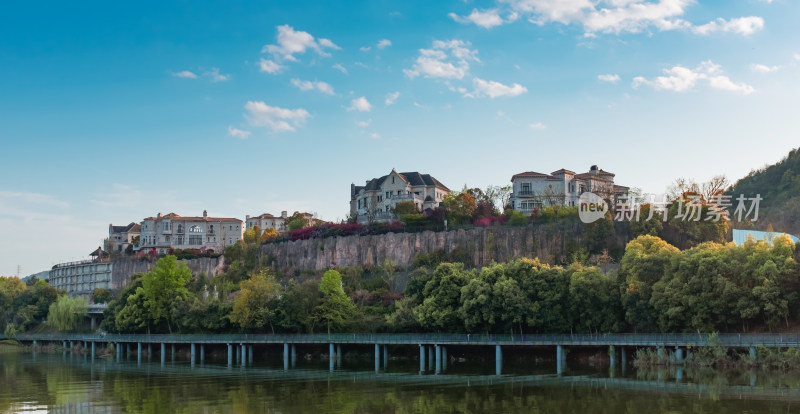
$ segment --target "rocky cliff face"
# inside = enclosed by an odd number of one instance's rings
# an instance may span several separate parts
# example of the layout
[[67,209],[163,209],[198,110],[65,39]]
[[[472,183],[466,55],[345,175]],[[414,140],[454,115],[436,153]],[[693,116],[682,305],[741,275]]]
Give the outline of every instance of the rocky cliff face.
[[467,263],[477,267],[487,264],[493,260],[503,262],[523,257],[538,258],[548,262],[561,262],[565,239],[573,239],[580,242],[583,227],[574,225],[566,226],[543,226],[538,226],[478,228],[445,232],[391,233],[385,235],[336,237],[261,245],[259,255],[267,260],[281,273],[291,274],[303,271],[318,271],[332,268],[352,267],[371,268],[389,260],[399,267],[411,266],[415,255],[440,251],[450,254],[457,253],[467,259]]
[[[112,261],[112,289],[120,289],[129,283],[132,274],[148,272],[156,263],[145,260],[130,258],[125,258]],[[179,263],[185,263],[192,272],[193,278],[200,274],[204,272],[211,277],[223,272],[224,256],[218,258],[199,258],[187,260],[179,260]]]

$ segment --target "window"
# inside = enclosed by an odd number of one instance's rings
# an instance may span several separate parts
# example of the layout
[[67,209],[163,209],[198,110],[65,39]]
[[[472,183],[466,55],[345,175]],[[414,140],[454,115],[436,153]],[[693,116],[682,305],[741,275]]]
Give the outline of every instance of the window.
[[210,230],[209,232],[213,234],[214,232],[214,225],[212,225],[214,224],[210,225]]
[[196,225],[194,225],[190,227],[189,230],[190,233],[202,233],[202,229],[198,226]]
[[392,184],[396,183],[395,182],[395,178],[393,175],[392,180]]
[[188,238],[188,244],[191,245],[201,245],[202,243],[202,236],[198,235],[190,235]]
[[391,198],[391,192],[389,191],[388,190],[385,194],[385,195],[387,199]]
[[179,233],[183,233],[183,226],[182,224],[178,224],[177,228],[177,232]]

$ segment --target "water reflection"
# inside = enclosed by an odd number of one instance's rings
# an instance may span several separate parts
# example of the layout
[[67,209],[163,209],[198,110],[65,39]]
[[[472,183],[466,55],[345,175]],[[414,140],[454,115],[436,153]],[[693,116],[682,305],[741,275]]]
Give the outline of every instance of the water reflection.
[[360,364],[336,360],[334,372],[328,370],[328,361],[303,361],[298,368],[290,367],[281,354],[273,360],[228,367],[226,361],[192,364],[188,361],[162,365],[161,361],[121,361],[101,359],[93,361],[69,356],[38,354],[35,361],[30,354],[0,356],[0,412],[45,412],[66,413],[98,412],[171,413],[217,412],[262,412],[307,413],[352,412],[433,413],[450,412],[473,413],[571,412],[622,413],[666,413],[681,412],[704,413],[766,413],[790,411],[800,400],[800,375],[776,372],[748,371],[716,371],[708,369],[671,369],[631,370],[631,375],[622,374],[620,367],[612,371],[581,371],[572,367],[568,374],[556,376],[556,366],[527,367],[512,363],[513,374],[494,375],[494,364],[454,363],[435,375],[435,370],[420,376],[415,362],[392,361],[389,372],[367,360]]

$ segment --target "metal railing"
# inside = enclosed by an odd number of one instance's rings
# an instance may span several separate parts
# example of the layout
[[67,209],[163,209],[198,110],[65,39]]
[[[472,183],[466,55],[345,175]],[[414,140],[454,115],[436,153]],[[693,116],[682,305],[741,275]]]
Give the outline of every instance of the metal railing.
[[[354,334],[338,333],[331,334],[137,334],[17,334],[14,339],[25,341],[60,341],[65,340],[107,342],[180,343],[295,343],[312,344],[316,343],[383,344],[397,344],[492,345],[545,346],[553,345],[578,346],[699,346],[719,345],[725,347],[749,347],[754,346],[777,347],[800,347],[800,334],[718,334],[715,341],[710,342],[711,334],[541,334],[519,335],[497,334],[444,334],[436,333],[414,334]],[[0,339],[6,338],[0,334]]]

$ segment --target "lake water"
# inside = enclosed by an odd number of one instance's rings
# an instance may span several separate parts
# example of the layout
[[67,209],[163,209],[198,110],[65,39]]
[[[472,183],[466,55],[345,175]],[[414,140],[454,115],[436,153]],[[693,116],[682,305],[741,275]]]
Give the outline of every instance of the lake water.
[[378,371],[366,360],[345,360],[331,372],[328,361],[316,359],[299,361],[296,367],[285,370],[282,359],[257,358],[253,366],[227,366],[225,360],[192,364],[184,359],[173,362],[170,357],[163,366],[158,359],[137,361],[136,357],[121,360],[97,358],[93,361],[80,354],[12,354],[0,354],[0,412],[109,413],[405,413],[779,413],[800,412],[800,377],[776,372],[749,371],[721,373],[709,370],[659,370],[645,371],[598,368],[568,369],[558,376],[554,364],[513,363],[500,375],[494,375],[495,365],[465,361],[452,363],[442,374],[420,373],[417,361],[392,360]]

